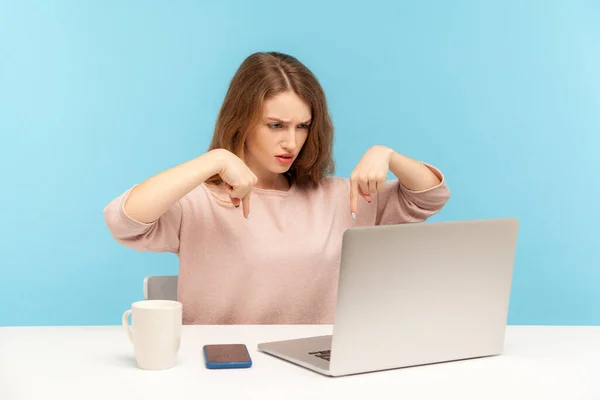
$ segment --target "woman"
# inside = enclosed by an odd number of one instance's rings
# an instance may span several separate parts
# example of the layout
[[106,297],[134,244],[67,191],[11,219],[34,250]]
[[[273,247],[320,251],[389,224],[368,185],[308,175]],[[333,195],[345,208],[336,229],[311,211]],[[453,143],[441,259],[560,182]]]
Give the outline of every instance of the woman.
[[[332,156],[333,130],[322,88],[311,72],[296,59],[288,55],[272,52],[253,54],[244,61],[233,78],[218,117],[212,143],[208,152],[156,175],[131,188],[108,204],[104,211],[106,223],[113,237],[121,244],[140,251],[173,252],[179,256],[178,298],[183,304],[183,324],[312,324],[333,323],[343,231],[350,227],[423,221],[440,210],[449,198],[449,192],[441,172],[434,167],[414,160],[385,146],[374,146],[365,153],[348,179],[333,177],[334,167]],[[398,179],[385,181],[390,170]]]

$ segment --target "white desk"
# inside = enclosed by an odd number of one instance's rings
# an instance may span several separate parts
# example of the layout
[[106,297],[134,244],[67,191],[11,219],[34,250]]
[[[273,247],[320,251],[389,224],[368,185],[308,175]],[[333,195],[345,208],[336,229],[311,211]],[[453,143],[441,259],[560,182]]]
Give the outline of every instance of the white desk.
[[[143,371],[136,367],[131,346],[121,325],[106,327],[0,327],[0,400],[43,399],[177,400],[184,399],[204,400],[215,399],[355,399],[487,399],[559,399],[563,400],[600,399],[600,327],[528,327],[508,326],[505,354],[496,357],[416,367],[336,378],[330,378],[256,351],[258,342],[332,333],[330,326],[184,326],[178,364],[174,369],[159,371]],[[255,364],[250,369],[232,370],[207,370],[203,365],[202,346],[211,343],[246,343]]]

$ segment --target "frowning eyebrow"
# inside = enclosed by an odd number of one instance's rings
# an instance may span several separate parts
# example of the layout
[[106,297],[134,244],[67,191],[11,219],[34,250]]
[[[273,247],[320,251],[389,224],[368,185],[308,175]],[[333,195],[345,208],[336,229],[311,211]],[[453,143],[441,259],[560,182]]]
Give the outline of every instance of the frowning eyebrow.
[[[268,117],[267,119],[271,121],[287,123],[289,123],[292,121],[289,121],[274,117]],[[310,119],[306,120],[308,121],[302,122],[300,123],[302,124],[310,124],[312,120]]]

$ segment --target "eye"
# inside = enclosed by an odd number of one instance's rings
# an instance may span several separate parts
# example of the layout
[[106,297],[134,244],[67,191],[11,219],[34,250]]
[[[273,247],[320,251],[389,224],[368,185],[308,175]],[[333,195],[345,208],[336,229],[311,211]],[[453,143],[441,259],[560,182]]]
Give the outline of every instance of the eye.
[[280,129],[282,126],[282,124],[278,123],[274,123],[269,125],[269,127],[272,129]]
[[299,125],[300,129],[309,129],[309,125],[307,124],[301,124]]

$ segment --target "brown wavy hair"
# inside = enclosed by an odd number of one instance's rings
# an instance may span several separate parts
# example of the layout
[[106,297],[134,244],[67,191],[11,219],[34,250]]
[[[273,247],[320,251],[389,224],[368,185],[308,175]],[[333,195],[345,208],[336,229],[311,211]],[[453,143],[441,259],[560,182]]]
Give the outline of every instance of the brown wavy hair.
[[[297,59],[289,55],[277,52],[257,52],[247,57],[237,70],[231,81],[217,119],[211,144],[209,150],[221,148],[228,150],[244,160],[246,139],[249,131],[255,128],[262,117],[263,106],[265,101],[280,93],[291,90],[308,104],[311,110],[311,122],[307,139],[297,158],[287,173],[290,181],[300,186],[310,185],[317,186],[325,176],[333,174],[335,170],[332,154],[334,129],[328,110],[325,93],[317,79],[310,70]],[[211,178],[206,182],[217,185],[222,182],[218,175]]]

